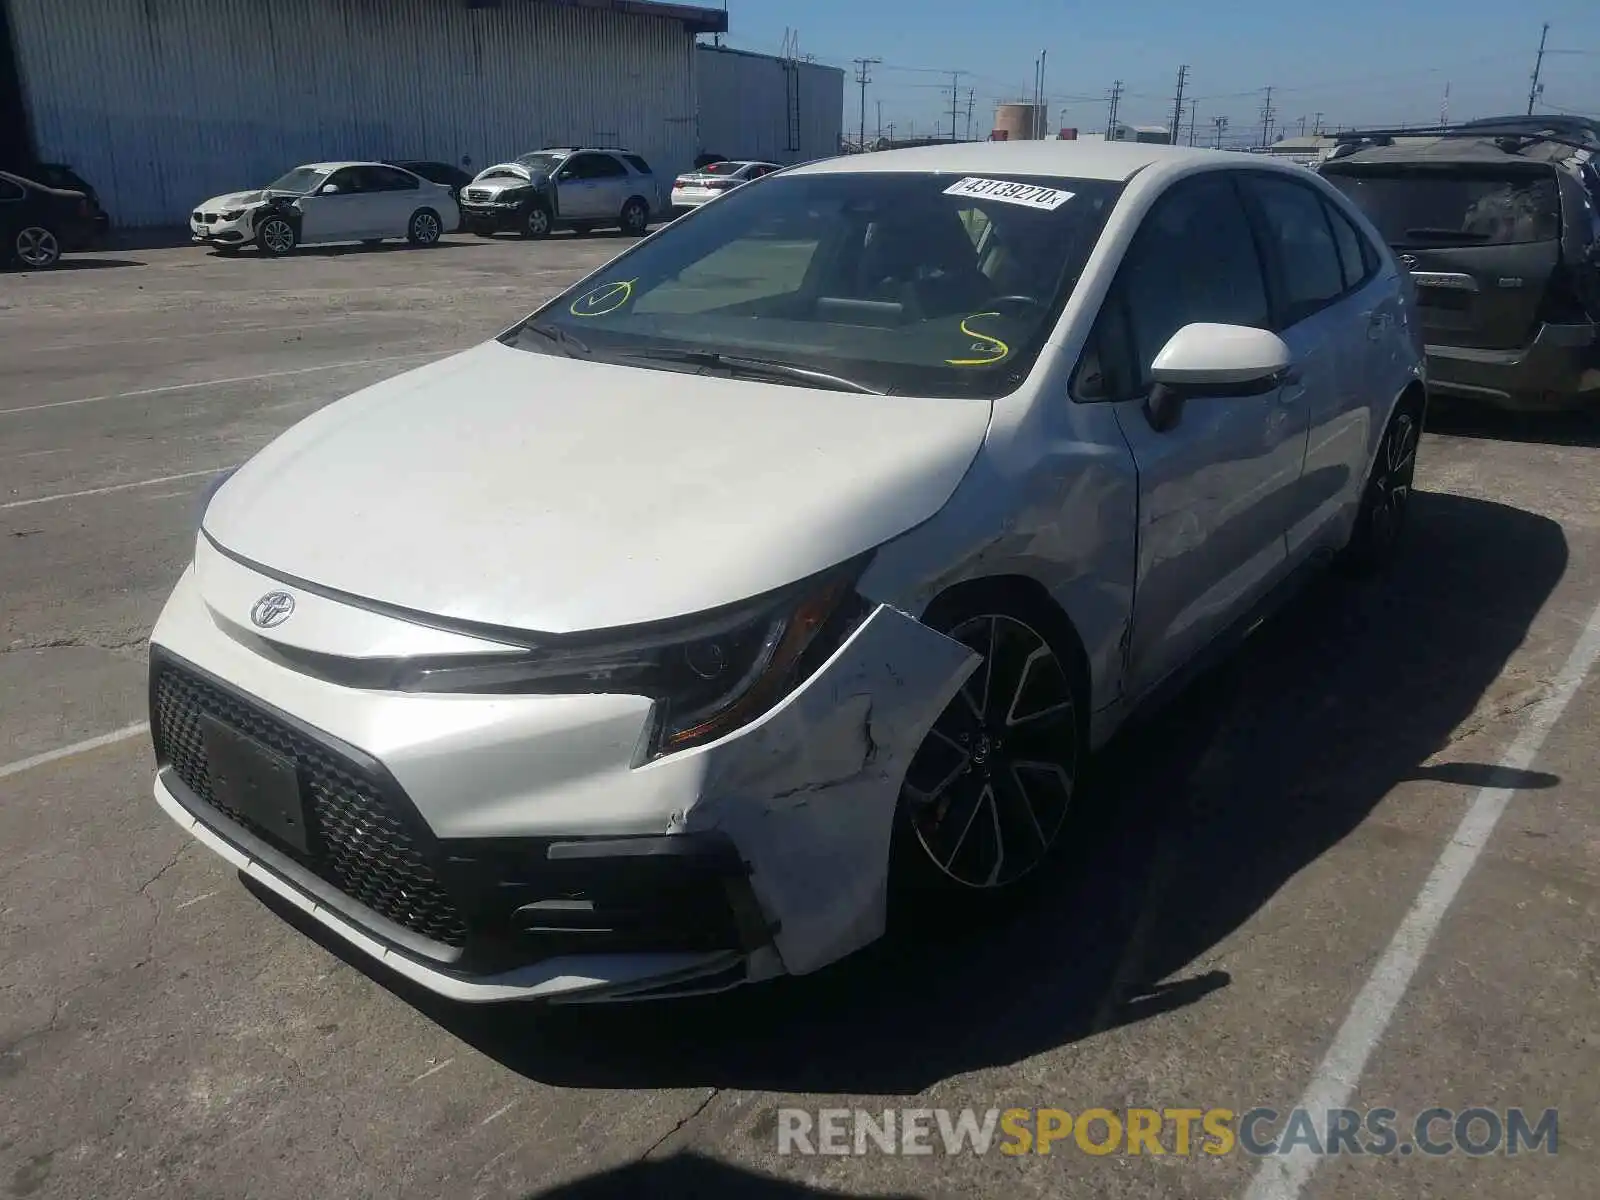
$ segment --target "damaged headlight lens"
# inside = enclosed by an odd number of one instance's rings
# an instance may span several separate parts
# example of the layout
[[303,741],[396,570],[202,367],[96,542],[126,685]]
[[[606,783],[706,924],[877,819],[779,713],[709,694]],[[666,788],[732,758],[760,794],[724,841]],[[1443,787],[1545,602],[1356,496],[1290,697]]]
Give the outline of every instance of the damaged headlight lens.
[[562,639],[567,644],[511,655],[411,664],[399,674],[398,687],[405,691],[499,694],[621,694],[646,696],[656,701],[651,757],[712,741],[760,716],[802,682],[861,622],[869,608],[852,587],[861,563],[828,575],[763,604],[721,614],[687,626],[677,623],[656,630],[622,631],[601,641]]
[[227,222],[235,221],[243,215],[245,210],[241,208],[221,210],[218,215],[221,220]]

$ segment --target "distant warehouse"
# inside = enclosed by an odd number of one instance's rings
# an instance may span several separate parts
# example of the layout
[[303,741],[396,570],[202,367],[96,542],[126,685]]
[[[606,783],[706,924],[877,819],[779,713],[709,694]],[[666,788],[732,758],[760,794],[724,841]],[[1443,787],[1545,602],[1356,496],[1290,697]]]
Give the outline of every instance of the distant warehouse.
[[[697,99],[695,35],[727,30],[725,10],[643,0],[0,0],[0,165],[21,165],[29,159],[69,163],[94,184],[118,225],[180,224],[196,199],[266,182],[299,162],[358,158],[434,159],[475,168],[546,145],[619,145],[644,155],[662,176],[687,169],[702,146],[727,155],[779,154],[792,141],[815,146],[808,68],[799,85],[800,132],[781,122],[775,143],[761,126],[722,125]],[[781,68],[771,59],[771,79],[760,95],[733,102],[718,92],[717,110],[788,113]],[[842,102],[841,76],[830,99],[834,141],[826,149],[790,150],[785,159],[833,152]]]
[[716,46],[700,45],[697,56],[697,78],[700,150],[735,159],[752,159],[787,164],[834,156],[839,150],[844,108],[844,71],[802,60],[773,57]]

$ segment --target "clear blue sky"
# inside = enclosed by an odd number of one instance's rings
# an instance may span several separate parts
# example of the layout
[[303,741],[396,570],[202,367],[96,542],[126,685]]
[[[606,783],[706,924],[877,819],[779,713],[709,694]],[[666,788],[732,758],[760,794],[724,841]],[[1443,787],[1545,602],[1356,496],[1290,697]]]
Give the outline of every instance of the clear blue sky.
[[1169,122],[1179,64],[1190,65],[1187,95],[1197,98],[1202,138],[1223,115],[1236,139],[1261,135],[1263,88],[1272,84],[1277,121],[1293,133],[1320,110],[1325,125],[1437,122],[1448,83],[1450,120],[1524,111],[1542,22],[1552,23],[1543,73],[1545,110],[1600,115],[1600,0],[1540,0],[1530,5],[1500,0],[1236,0],[1232,3],[1135,0],[1089,5],[1010,0],[1006,3],[938,0],[817,0],[795,5],[774,0],[728,0],[731,46],[776,54],[788,30],[797,30],[800,52],[847,69],[845,125],[857,128],[860,95],[851,58],[880,57],[867,92],[867,131],[875,131],[881,101],[883,124],[930,134],[939,120],[950,127],[950,72],[960,70],[958,132],[965,134],[968,91],[975,92],[973,133],[988,130],[996,100],[1031,97],[1035,58],[1044,50],[1051,123],[1103,130],[1111,84],[1121,78],[1126,89],[1118,119],[1135,125]]

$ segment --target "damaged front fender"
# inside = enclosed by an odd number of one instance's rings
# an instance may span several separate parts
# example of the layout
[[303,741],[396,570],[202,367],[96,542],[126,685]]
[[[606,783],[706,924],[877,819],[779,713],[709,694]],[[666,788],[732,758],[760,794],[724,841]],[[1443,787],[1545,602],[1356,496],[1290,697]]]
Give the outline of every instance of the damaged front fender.
[[902,778],[925,733],[981,660],[972,650],[891,607],[879,606],[806,685],[752,728],[708,750],[701,798],[673,823],[684,832],[716,829],[731,835],[751,869],[751,886],[774,930],[774,945],[788,973],[803,975],[873,942],[884,931],[890,843]]

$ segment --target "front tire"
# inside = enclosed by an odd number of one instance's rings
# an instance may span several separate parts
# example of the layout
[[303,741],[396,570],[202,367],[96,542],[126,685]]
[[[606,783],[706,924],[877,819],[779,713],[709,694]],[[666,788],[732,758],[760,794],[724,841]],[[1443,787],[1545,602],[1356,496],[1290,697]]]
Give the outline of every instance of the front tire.
[[520,232],[525,239],[542,240],[550,235],[553,223],[551,211],[544,206],[536,204],[530,207],[524,214]]
[[1393,563],[1398,556],[1412,496],[1417,450],[1422,427],[1422,406],[1409,396],[1399,402],[1387,426],[1363,492],[1352,537],[1340,556],[1339,564],[1346,573],[1360,578],[1377,574]]
[[1078,785],[1087,764],[1087,685],[1074,638],[1064,618],[1048,604],[1012,590],[986,588],[942,597],[924,614],[923,621],[984,656],[981,663],[932,726],[907,769],[897,809],[890,877],[896,905],[904,911],[923,912],[942,903],[975,913],[1015,896],[1054,857],[1079,806]]
[[18,231],[13,241],[12,250],[18,262],[27,269],[41,270],[53,268],[60,262],[61,250],[59,239],[53,231],[43,226],[26,226]]
[[407,239],[412,246],[427,247],[437,244],[443,233],[442,220],[434,210],[425,207],[413,213],[408,224]]
[[298,240],[297,233],[292,223],[286,217],[274,214],[266,217],[257,227],[256,236],[257,244],[263,253],[273,257],[282,257],[291,253],[296,247]]

